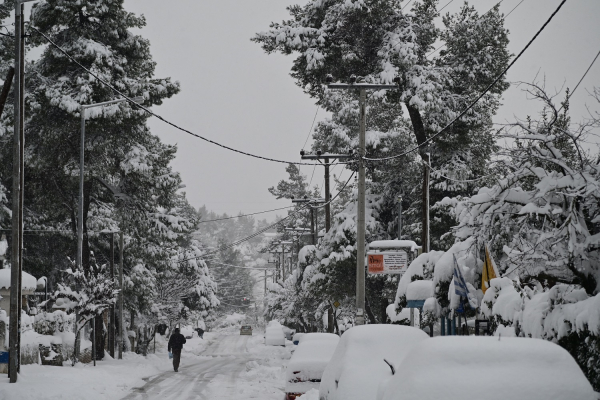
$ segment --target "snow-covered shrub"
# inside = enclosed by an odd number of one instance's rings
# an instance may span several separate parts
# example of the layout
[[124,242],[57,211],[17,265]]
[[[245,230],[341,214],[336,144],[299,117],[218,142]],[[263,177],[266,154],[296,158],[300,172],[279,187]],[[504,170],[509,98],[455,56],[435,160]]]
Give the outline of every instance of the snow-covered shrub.
[[57,310],[53,312],[44,312],[40,313],[35,316],[34,329],[37,333],[45,335],[53,335],[57,332],[72,332],[75,318],[75,314],[68,314],[61,310]]

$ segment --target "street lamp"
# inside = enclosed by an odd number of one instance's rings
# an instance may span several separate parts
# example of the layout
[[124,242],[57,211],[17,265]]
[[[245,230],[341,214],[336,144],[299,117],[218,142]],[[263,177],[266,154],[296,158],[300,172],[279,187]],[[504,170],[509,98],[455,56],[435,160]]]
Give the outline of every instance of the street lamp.
[[[80,161],[79,193],[78,216],[77,241],[77,267],[82,271],[82,256],[83,234],[83,197],[84,175],[84,161],[85,139],[85,121],[86,111],[88,108],[97,107],[129,101],[127,98],[123,98],[99,103],[80,106],[81,126]],[[74,357],[76,361],[79,354],[79,334],[77,328],[77,324],[79,321],[79,314],[76,312],[76,331]],[[132,99],[136,103],[142,103],[145,99],[142,97],[136,97]],[[121,290],[122,288],[122,267],[123,261],[121,257]],[[121,232],[121,253],[123,246],[123,235]],[[121,322],[122,320],[122,309],[121,311]],[[96,334],[94,330],[94,338]]]
[[[128,101],[129,100],[124,98],[98,103],[80,106],[81,110],[80,114],[81,116],[81,133],[80,156],[79,198],[78,217],[78,228],[77,266],[78,268],[82,268],[82,255],[83,233],[83,197],[84,175],[84,160],[85,138],[85,122],[86,110],[89,108],[107,105]],[[142,103],[145,99],[142,97],[136,97],[131,100],[137,103]]]

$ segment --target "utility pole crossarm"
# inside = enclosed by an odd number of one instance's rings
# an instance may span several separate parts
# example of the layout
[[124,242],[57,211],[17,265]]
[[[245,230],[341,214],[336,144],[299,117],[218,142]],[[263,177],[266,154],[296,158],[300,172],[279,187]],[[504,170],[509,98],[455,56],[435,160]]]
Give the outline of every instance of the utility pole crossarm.
[[302,154],[302,151],[301,153],[301,159],[304,160],[310,160],[331,159],[347,159],[352,158],[355,156],[352,154],[330,154],[326,153],[318,154]]
[[396,89],[400,87],[398,85],[382,84],[372,84],[364,83],[348,84],[336,83],[332,83],[326,86],[330,89],[352,89],[379,90],[383,90]]

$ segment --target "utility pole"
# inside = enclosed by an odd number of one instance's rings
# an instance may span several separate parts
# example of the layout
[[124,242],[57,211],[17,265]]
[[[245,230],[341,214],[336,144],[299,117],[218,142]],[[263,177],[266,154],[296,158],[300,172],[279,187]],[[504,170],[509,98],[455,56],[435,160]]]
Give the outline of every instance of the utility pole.
[[300,228],[296,227],[298,228],[285,228],[285,231],[290,232],[291,232],[294,237],[292,240],[296,240],[297,242],[296,262],[299,263],[300,240],[300,236],[306,235],[310,235],[314,237],[311,230],[308,228]]
[[17,380],[17,375],[20,370],[20,347],[22,296],[22,281],[23,215],[24,163],[24,42],[24,2],[31,0],[15,0],[15,46],[14,85],[13,89],[14,97],[13,175],[12,212],[12,232],[11,277],[9,336],[9,381],[14,384]]
[[302,160],[316,160],[320,162],[322,159],[325,171],[325,231],[328,232],[331,227],[331,206],[330,202],[331,198],[330,187],[330,166],[329,159],[335,159],[339,160],[342,159],[348,159],[353,157],[352,150],[347,154],[338,154],[322,153],[320,150],[315,153],[317,154],[307,154],[301,149],[300,154]]
[[119,342],[118,359],[122,359],[123,345],[124,320],[123,301],[123,283],[124,249],[124,234],[122,230],[120,233],[120,241],[119,245],[120,249],[120,255],[119,259],[120,263],[119,279],[120,285],[119,300]]
[[356,317],[355,321],[357,325],[362,325],[365,321],[364,317],[365,303],[365,206],[366,202],[365,193],[365,157],[366,147],[365,143],[366,129],[366,90],[378,90],[397,89],[398,85],[356,83],[356,76],[352,75],[349,84],[332,83],[334,78],[329,74],[326,79],[328,89],[359,90],[359,110],[360,118],[359,127],[358,182],[357,238],[357,267],[356,272],[357,276],[356,287]]
[[302,199],[296,199],[292,197],[292,203],[307,203],[311,210],[311,231],[313,234],[313,245],[316,245],[318,240],[318,227],[316,215],[318,213],[317,206],[319,204],[327,203],[324,199],[313,198],[309,198],[306,196]]
[[[115,349],[115,305],[113,304],[109,310],[109,321],[108,342],[109,352],[110,356],[114,359]],[[114,281],[115,273],[114,266],[114,232],[110,232],[110,272],[111,280]]]
[[285,282],[286,277],[285,272],[285,245],[293,245],[293,241],[280,241],[282,240],[275,242],[271,243],[276,246],[281,246],[281,253],[276,249],[275,248],[275,252],[279,258],[281,256],[280,260],[280,264],[283,282]]

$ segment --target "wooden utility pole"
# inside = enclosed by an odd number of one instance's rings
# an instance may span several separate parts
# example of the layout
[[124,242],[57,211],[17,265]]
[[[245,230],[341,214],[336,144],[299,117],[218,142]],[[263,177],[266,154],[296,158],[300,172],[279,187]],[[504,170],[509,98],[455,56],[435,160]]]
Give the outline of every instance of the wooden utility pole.
[[366,90],[363,88],[360,89],[359,111],[360,117],[359,142],[359,158],[358,181],[358,207],[357,230],[357,268],[356,305],[357,309],[356,320],[357,325],[363,325],[365,321],[364,319],[365,299],[365,206],[366,202],[365,191],[365,166],[364,160],[366,149],[365,139],[366,133]]
[[330,200],[331,202],[330,183],[330,159],[348,159],[353,157],[352,151],[347,154],[338,154],[322,153],[321,151],[317,151],[316,154],[307,154],[302,150],[300,153],[302,160],[318,160],[320,163],[322,159],[325,171],[325,229],[327,233],[331,227],[331,207]]
[[22,303],[22,250],[23,222],[22,210],[23,198],[22,194],[23,188],[23,145],[24,133],[23,129],[24,121],[24,96],[23,92],[24,62],[23,30],[24,26],[24,3],[20,0],[16,0],[15,5],[15,63],[14,108],[13,167],[12,226],[11,288],[10,297],[9,344],[9,379],[11,383],[15,383],[20,369],[20,328]]
[[[114,359],[115,353],[115,305],[113,304],[109,310],[109,316],[108,339],[108,344],[109,352],[110,356]],[[115,274],[114,255],[115,257],[114,248],[114,232],[110,232],[110,273],[111,281],[114,282]]]
[[123,289],[124,259],[124,234],[122,230],[120,233],[120,240],[119,247],[120,255],[119,259],[120,263],[119,280],[120,285],[119,300],[119,342],[118,359],[122,359],[123,347],[124,317],[123,303],[124,301]]
[[352,74],[349,84],[332,83],[333,79],[331,75],[327,75],[327,85],[329,89],[355,90],[359,90],[359,109],[360,119],[359,123],[358,178],[357,240],[356,299],[356,309],[357,307],[355,322],[358,326],[364,324],[365,296],[365,207],[366,202],[365,193],[365,165],[366,147],[365,143],[366,129],[366,90],[378,90],[397,89],[398,85],[356,83],[356,77]]

